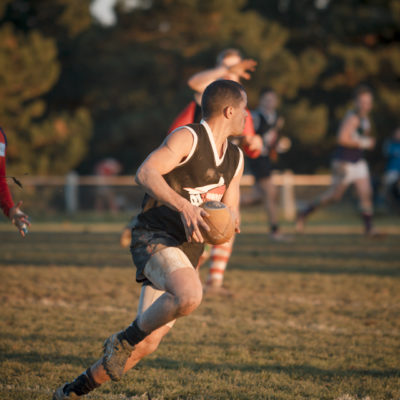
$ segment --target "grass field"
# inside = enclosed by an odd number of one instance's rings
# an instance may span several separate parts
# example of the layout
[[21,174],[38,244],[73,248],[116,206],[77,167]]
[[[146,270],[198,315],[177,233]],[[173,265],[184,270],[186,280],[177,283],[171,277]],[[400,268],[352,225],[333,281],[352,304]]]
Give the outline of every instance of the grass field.
[[[346,220],[339,222],[333,217],[323,221],[316,220],[306,235],[295,237],[292,243],[276,243],[269,241],[257,210],[244,213],[243,233],[238,237],[225,282],[236,293],[234,298],[205,297],[201,306],[190,316],[179,321],[154,354],[145,359],[118,384],[108,383],[86,398],[95,399],[332,399],[348,400],[400,399],[400,239],[399,220],[389,220],[391,235],[380,241],[369,240],[360,235],[358,221]],[[120,248],[118,242],[120,225],[79,225],[61,223],[57,225],[38,225],[24,241],[0,223],[0,400],[49,399],[54,388],[77,375],[100,356],[102,342],[109,334],[126,326],[134,318],[140,287],[134,283],[134,269],[128,251]]]

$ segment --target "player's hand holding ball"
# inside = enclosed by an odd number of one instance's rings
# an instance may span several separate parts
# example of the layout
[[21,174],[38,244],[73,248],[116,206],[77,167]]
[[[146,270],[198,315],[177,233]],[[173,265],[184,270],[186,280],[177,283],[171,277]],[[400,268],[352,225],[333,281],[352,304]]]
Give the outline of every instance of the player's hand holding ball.
[[205,241],[210,244],[220,244],[228,242],[232,237],[235,231],[235,219],[233,214],[228,206],[221,202],[215,201],[209,201],[202,204],[200,207],[207,211],[207,216],[203,217],[209,228],[209,232],[205,230],[200,226],[201,233]]
[[188,242],[204,242],[204,239],[201,232],[207,231],[209,228],[204,218],[208,215],[205,209],[192,205],[189,201],[185,201],[184,205],[180,211],[181,219],[183,223],[186,235]]

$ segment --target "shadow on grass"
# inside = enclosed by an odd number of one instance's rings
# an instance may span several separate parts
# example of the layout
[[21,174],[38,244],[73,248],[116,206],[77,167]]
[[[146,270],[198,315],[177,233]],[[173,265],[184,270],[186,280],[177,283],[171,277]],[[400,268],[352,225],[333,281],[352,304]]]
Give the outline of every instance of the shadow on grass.
[[205,371],[217,371],[224,373],[237,371],[242,372],[259,373],[263,372],[278,373],[284,373],[288,375],[292,378],[298,378],[308,376],[312,378],[318,377],[321,379],[342,378],[355,376],[364,377],[389,378],[396,377],[400,377],[400,369],[389,369],[385,370],[371,369],[358,369],[354,368],[344,369],[335,369],[329,370],[307,365],[298,365],[284,366],[277,364],[254,365],[248,364],[231,364],[227,363],[217,364],[208,362],[204,363],[200,363],[162,358],[143,360],[140,366],[167,370],[174,369],[178,370],[184,368],[192,369],[194,372]]
[[[38,343],[43,343],[51,341],[52,343],[61,342],[74,343],[91,342],[98,341],[99,345],[99,353],[100,355],[102,339],[104,341],[104,336],[91,336],[63,335],[54,334],[54,331],[51,336],[44,334],[36,334],[22,335],[18,335],[18,340],[22,340],[26,342],[33,343],[40,342]],[[10,333],[0,332],[0,340],[12,340],[16,338],[16,334]],[[1,358],[1,352],[0,355]]]
[[317,266],[303,266],[286,264],[286,265],[248,265],[237,264],[236,262],[232,262],[229,266],[229,270],[254,271],[272,273],[292,273],[313,274],[317,273],[320,274],[335,275],[344,274],[385,276],[396,277],[400,276],[400,270],[398,267],[388,268],[383,268],[363,267],[359,265],[355,265],[354,267],[344,266],[331,267]]
[[28,364],[34,364],[46,362],[51,363],[57,365],[69,364],[74,366],[87,367],[93,364],[98,359],[93,357],[84,357],[69,355],[49,354],[45,354],[36,352],[22,353],[14,352],[16,353],[0,353],[0,361],[17,361],[21,363]]
[[[351,274],[355,275],[400,276],[400,270],[395,261],[400,258],[399,235],[375,241],[367,239],[359,235],[316,235],[296,237],[292,243],[281,243],[271,242],[266,234],[243,233],[237,237],[232,259],[229,265],[229,269],[248,271],[294,273],[311,274],[315,273],[326,274]],[[0,265],[8,266],[65,267],[75,266],[80,267],[110,267],[134,269],[129,250],[119,248],[119,234],[98,233],[54,232],[39,232],[33,234],[24,241],[4,236],[5,251],[0,253]],[[321,264],[306,265],[309,259],[321,259]],[[271,256],[277,261],[274,265]]]
[[[328,381],[339,378],[363,377],[380,378],[400,378],[400,369],[387,369],[385,370],[356,368],[340,369],[325,369],[307,365],[295,365],[285,366],[277,364],[251,365],[253,364],[237,364],[225,363],[217,364],[209,362],[197,362],[181,360],[173,360],[169,358],[157,358],[155,359],[145,359],[135,368],[140,369],[151,368],[161,370],[174,370],[189,369],[195,372],[219,372],[224,374],[237,372],[254,374],[266,372],[273,374],[286,374],[292,379],[310,378]],[[24,364],[34,364],[46,362],[56,365],[63,365],[67,364],[80,367],[85,368],[93,364],[98,359],[91,357],[81,357],[71,355],[45,354],[34,352],[27,353],[4,353],[0,355],[0,361],[17,361]]]

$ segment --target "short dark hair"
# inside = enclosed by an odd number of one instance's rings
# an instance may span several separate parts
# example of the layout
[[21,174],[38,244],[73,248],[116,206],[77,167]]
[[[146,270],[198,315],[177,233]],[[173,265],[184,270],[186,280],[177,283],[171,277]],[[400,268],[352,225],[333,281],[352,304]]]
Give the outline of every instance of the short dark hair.
[[206,119],[223,111],[224,108],[228,106],[237,106],[243,99],[243,92],[245,92],[244,87],[240,84],[231,80],[225,80],[221,79],[214,82],[207,86],[203,94],[201,103],[203,118]]
[[268,86],[263,88],[262,89],[260,93],[260,97],[268,93],[276,93],[276,91],[271,87]]
[[372,89],[368,86],[363,84],[364,85],[359,85],[354,91],[354,98],[356,99],[360,96],[364,94],[369,94],[373,95],[373,93]]

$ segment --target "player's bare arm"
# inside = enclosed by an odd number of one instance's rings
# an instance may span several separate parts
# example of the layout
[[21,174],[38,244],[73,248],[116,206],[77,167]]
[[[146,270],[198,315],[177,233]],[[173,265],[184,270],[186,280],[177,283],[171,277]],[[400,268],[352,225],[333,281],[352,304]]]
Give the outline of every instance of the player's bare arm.
[[[234,74],[237,81],[238,81],[242,78],[248,80],[251,78],[250,73],[254,71],[257,64],[256,60],[249,59],[245,59],[229,67],[225,65],[219,65],[214,68],[205,70],[198,73],[189,78],[188,82],[188,86],[193,90],[198,93],[202,93],[209,84],[214,81],[219,79],[226,78],[230,74]],[[232,75],[228,78],[232,79]]]
[[205,70],[195,74],[189,78],[187,83],[189,87],[193,90],[198,93],[202,93],[209,84],[214,81],[223,78],[223,76],[227,74],[229,70],[229,68],[223,65],[221,65],[214,68]]
[[229,72],[234,74],[243,79],[248,80],[251,78],[251,72],[254,72],[257,65],[256,61],[252,59],[244,59],[238,63],[233,65],[229,68]]
[[344,121],[340,128],[338,139],[338,143],[343,146],[347,147],[368,149],[373,147],[375,143],[373,139],[369,137],[359,138],[353,136],[353,134],[357,129],[360,123],[359,117],[355,115],[351,115]]
[[182,128],[172,133],[166,138],[161,146],[151,153],[138,169],[136,176],[136,182],[144,187],[147,192],[156,200],[160,201],[181,214],[182,219],[188,241],[195,241],[202,242],[204,241],[199,229],[199,224],[208,231],[208,227],[202,217],[207,215],[206,211],[193,205],[187,200],[174,191],[167,183],[162,175],[166,174],[171,171],[181,163],[189,154],[193,144],[193,137],[189,130]]
[[245,135],[240,137],[241,138],[240,142],[240,146],[243,148],[247,148],[247,150],[252,151],[261,151],[263,145],[263,141],[261,136],[257,134],[252,135],[254,136]]
[[243,173],[244,167],[244,163],[241,163],[238,173],[234,176],[221,201],[228,206],[231,210],[234,216],[235,224],[235,232],[240,233],[240,214],[239,210],[240,204],[240,183]]

